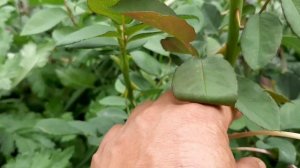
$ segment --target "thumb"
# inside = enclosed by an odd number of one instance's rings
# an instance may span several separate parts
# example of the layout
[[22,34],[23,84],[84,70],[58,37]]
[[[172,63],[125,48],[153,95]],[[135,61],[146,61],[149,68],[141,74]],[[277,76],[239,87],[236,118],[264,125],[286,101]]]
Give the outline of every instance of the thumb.
[[237,168],[266,168],[266,164],[265,166],[264,162],[257,158],[253,157],[245,157],[247,158],[243,158],[238,161],[237,162]]

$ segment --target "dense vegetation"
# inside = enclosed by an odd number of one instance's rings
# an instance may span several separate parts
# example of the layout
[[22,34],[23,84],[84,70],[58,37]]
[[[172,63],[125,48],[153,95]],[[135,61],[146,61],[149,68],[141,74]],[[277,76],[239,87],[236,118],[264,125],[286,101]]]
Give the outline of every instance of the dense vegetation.
[[[103,136],[112,125],[125,122],[131,110],[138,104],[146,100],[157,98],[164,91],[170,89],[173,81],[173,90],[178,98],[215,105],[224,104],[234,106],[243,112],[245,116],[234,122],[230,129],[231,144],[235,157],[254,156],[262,158],[269,167],[286,167],[300,164],[300,143],[298,134],[283,134],[272,130],[283,130],[297,133],[300,129],[300,27],[299,23],[300,11],[300,0],[245,0],[236,0],[234,5],[228,0],[167,0],[164,5],[160,1],[139,0],[146,3],[141,5],[135,0],[55,0],[0,0],[0,157],[0,166],[7,168],[80,168],[89,167],[91,156],[96,150]],[[194,74],[199,69],[209,77],[206,81]],[[265,135],[284,136],[292,139],[274,138]],[[201,90],[201,84],[207,86],[205,91]],[[246,131],[252,131],[252,135],[241,133]],[[143,13],[144,10],[155,11],[152,13]],[[201,69],[200,63],[209,68]],[[188,61],[192,57],[197,60]],[[251,137],[238,139],[245,136]]]

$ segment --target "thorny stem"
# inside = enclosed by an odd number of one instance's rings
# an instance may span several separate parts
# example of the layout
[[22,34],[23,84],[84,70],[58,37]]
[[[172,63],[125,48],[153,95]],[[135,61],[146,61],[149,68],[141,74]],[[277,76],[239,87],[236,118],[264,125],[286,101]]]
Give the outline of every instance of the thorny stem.
[[[126,35],[125,17],[123,17],[122,25],[121,25],[119,29],[120,33],[120,38],[118,39],[121,55],[122,64],[121,68],[123,75],[125,84],[127,91],[127,99],[129,100],[131,108],[132,107],[134,107],[135,102],[134,104],[133,90],[129,74],[129,65],[127,53],[126,51],[128,39]],[[130,113],[130,110],[128,110],[128,113]]]
[[240,22],[242,22],[238,19],[242,18],[239,16],[242,14],[243,0],[230,0],[230,9],[229,28],[228,39],[227,44],[227,48],[225,57],[228,62],[233,66],[234,66],[238,56],[238,45],[240,26]]
[[265,11],[267,7],[267,6],[270,2],[272,0],[266,0],[266,1],[263,6],[259,12],[260,15],[263,11]]
[[234,133],[229,135],[229,138],[232,139],[236,139],[240,138],[251,137],[260,135],[273,136],[278,137],[282,137],[294,139],[300,140],[300,134],[290,132],[280,131],[274,131],[263,130],[259,131],[247,132],[238,133]]

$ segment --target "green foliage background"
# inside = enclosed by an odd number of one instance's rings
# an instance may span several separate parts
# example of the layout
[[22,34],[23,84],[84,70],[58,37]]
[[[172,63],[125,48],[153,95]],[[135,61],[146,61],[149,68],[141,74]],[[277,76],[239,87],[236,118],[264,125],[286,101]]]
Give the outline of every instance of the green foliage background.
[[[89,167],[91,157],[96,150],[102,138],[112,125],[119,123],[124,123],[132,107],[127,99],[127,93],[121,70],[120,52],[115,32],[116,24],[106,17],[94,14],[89,10],[85,0],[69,0],[65,1],[55,0],[0,0],[0,165],[6,168],[66,168],[70,167],[79,168]],[[165,51],[160,44],[160,40],[170,36],[157,30],[134,21],[130,23],[132,35],[131,42],[127,47],[129,57],[130,77],[134,92],[134,103],[138,104],[146,100],[157,98],[162,92],[170,88],[173,74],[177,66],[192,56],[184,54],[176,54]],[[300,40],[291,30],[285,21],[279,1],[272,1],[268,6],[267,11],[276,14],[284,26],[282,44],[275,57],[271,55],[272,60],[263,68],[252,71],[243,58],[239,60],[236,71],[246,76],[259,84],[283,95],[285,99],[293,100],[299,98],[300,88]],[[177,0],[168,5],[182,18],[185,18],[189,24],[193,26],[197,34],[197,40],[192,43],[201,55],[210,56],[215,55],[222,47],[226,43],[229,17],[228,12],[229,0]],[[247,156],[256,156],[262,158],[269,167],[286,167],[290,165],[299,165],[300,159],[299,151],[300,145],[299,141],[259,136],[245,139],[232,140],[231,145],[236,158]],[[262,129],[244,117],[233,123],[229,132],[235,132]],[[242,17],[246,20],[261,8],[265,1],[247,0],[244,6]],[[294,132],[299,132],[299,112],[298,119],[284,118],[284,128]],[[254,147],[266,149],[272,152],[272,156],[251,152],[239,151],[237,147]],[[292,103],[288,103],[280,110],[287,113],[300,108],[299,100]],[[253,29],[246,29],[248,34],[253,35]],[[246,48],[246,53],[252,54],[251,48]],[[256,69],[256,65],[254,59],[254,64],[249,64]]]

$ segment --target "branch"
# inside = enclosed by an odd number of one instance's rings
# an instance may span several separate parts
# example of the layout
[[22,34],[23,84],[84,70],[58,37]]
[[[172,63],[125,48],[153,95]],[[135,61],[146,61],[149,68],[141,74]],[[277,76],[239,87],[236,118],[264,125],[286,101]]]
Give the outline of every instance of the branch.
[[229,135],[229,138],[232,139],[236,139],[240,138],[251,137],[260,135],[273,136],[278,137],[282,137],[294,139],[300,140],[300,134],[290,132],[280,131],[274,131],[263,130],[259,131],[247,132],[238,133],[234,133]]
[[267,6],[271,0],[266,0],[266,1],[263,6],[259,12],[260,15],[263,11],[265,11],[267,7]]
[[64,5],[67,10],[68,14],[69,17],[71,21],[75,27],[78,27],[77,22],[76,24],[75,18],[70,7],[68,5],[67,0],[64,0]]
[[225,58],[233,67],[235,63],[239,54],[238,51],[238,45],[240,26],[240,22],[241,24],[240,17],[241,19],[240,15],[242,14],[243,0],[230,0],[230,11],[229,28],[227,44],[227,49],[226,53]]
[[276,159],[276,156],[271,152],[265,149],[256,148],[252,147],[238,147],[236,148],[232,148],[232,150],[239,151],[246,151],[260,153],[265,154],[269,156],[274,159]]

